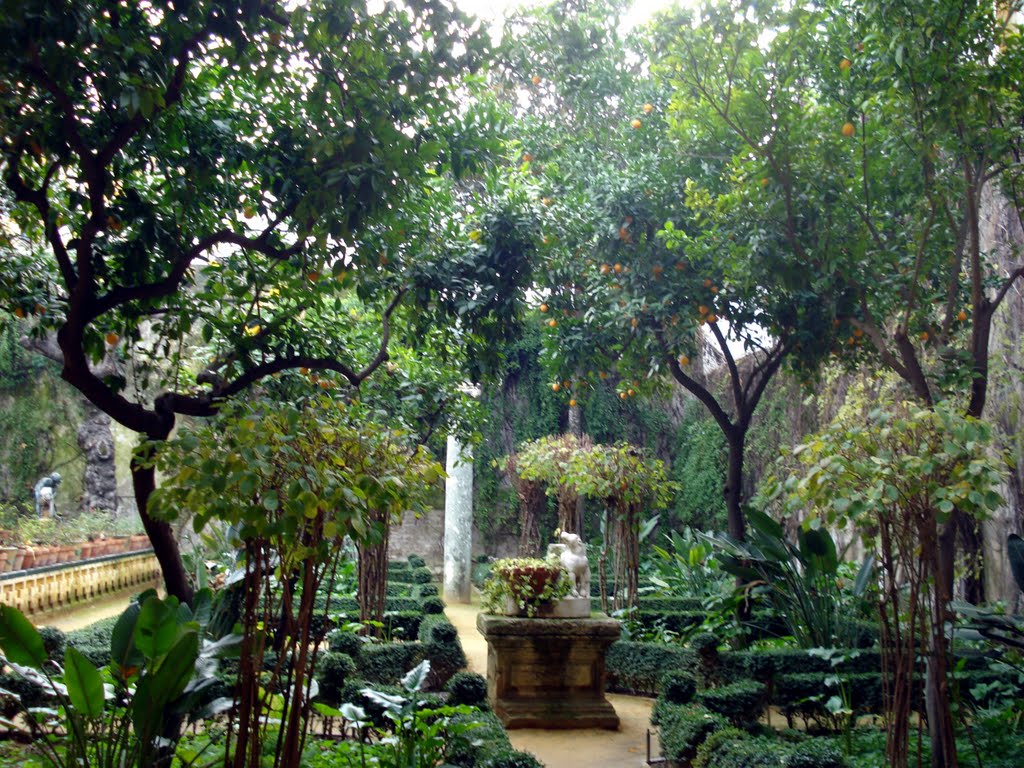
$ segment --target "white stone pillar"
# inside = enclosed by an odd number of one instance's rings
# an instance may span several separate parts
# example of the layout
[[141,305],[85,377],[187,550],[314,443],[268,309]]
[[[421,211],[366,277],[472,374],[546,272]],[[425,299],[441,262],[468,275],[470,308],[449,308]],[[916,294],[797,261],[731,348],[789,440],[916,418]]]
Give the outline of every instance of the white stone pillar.
[[454,435],[448,435],[447,450],[445,496],[444,561],[444,596],[447,601],[469,603],[471,595],[473,500],[473,458],[471,446],[463,446]]

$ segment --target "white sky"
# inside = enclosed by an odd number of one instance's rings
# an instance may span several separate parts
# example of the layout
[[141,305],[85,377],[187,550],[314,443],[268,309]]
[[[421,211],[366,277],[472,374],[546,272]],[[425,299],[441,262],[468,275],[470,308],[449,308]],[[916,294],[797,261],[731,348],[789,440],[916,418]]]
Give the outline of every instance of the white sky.
[[[484,20],[492,21],[494,29],[500,33],[501,23],[509,11],[521,6],[538,5],[538,0],[454,0],[455,4],[463,10],[473,14]],[[623,26],[628,29],[647,21],[656,11],[675,5],[675,0],[634,0],[631,10],[626,14]]]

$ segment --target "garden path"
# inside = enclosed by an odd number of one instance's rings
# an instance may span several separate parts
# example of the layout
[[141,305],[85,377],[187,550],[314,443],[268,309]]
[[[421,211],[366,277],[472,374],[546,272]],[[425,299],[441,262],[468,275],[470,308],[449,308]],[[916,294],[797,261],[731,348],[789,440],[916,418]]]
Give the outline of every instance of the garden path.
[[[620,729],[616,731],[597,729],[563,730],[522,729],[508,732],[514,748],[531,752],[549,768],[631,768],[645,765],[646,749],[646,732],[649,727],[653,699],[608,693],[607,697],[620,717]],[[447,617],[457,629],[471,671],[486,675],[487,655],[486,642],[476,628],[477,604],[449,603],[446,608]],[[652,738],[652,751],[657,749],[656,739]]]

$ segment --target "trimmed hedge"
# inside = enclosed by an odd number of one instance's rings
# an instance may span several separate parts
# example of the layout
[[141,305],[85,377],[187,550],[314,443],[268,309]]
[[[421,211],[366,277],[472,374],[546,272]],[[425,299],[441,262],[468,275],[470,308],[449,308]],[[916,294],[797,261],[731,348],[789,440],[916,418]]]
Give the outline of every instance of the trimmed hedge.
[[418,638],[421,643],[451,643],[457,641],[457,631],[444,614],[434,614],[423,618],[420,624]]
[[750,680],[745,680],[716,688],[712,688],[699,692],[694,699],[709,710],[725,717],[733,724],[742,727],[750,726],[756,722],[762,714],[767,703],[766,688],[762,683]]
[[355,659],[357,673],[360,678],[371,683],[390,684],[401,679],[409,671],[425,658],[425,646],[418,643],[386,643],[382,644],[366,644]]
[[446,759],[448,764],[462,768],[543,768],[543,764],[530,754],[513,749],[509,741],[507,733],[498,718],[490,711],[483,711],[462,715],[456,715],[451,719],[457,723],[475,723],[477,726],[449,739]]
[[655,703],[652,713],[652,723],[658,726],[659,741],[663,754],[668,760],[680,763],[685,763],[693,759],[698,749],[710,735],[728,727],[728,721],[723,717],[699,705],[678,705],[660,699]]
[[661,697],[666,701],[673,704],[683,705],[691,703],[695,698],[697,691],[697,681],[689,672],[673,671],[663,675],[661,683]]
[[467,672],[456,672],[446,684],[445,689],[450,695],[449,704],[475,706],[487,709],[487,683],[485,678],[477,673]]
[[440,593],[437,584],[431,583],[426,584],[418,584],[413,587],[413,597],[421,600],[428,597],[438,597]]
[[315,672],[315,678],[319,687],[318,699],[332,706],[336,706],[342,703],[342,694],[346,680],[354,673],[356,666],[354,660],[349,654],[328,651],[318,657]]
[[410,568],[403,570],[389,570],[388,578],[390,583],[403,584],[425,584],[433,582],[433,574],[428,568],[422,567],[417,568]]
[[707,611],[701,599],[692,597],[677,598],[673,597],[641,597],[639,603],[639,610],[647,612],[669,613],[676,612],[701,612],[706,615]]
[[94,665],[98,667],[104,667],[110,663],[110,642],[113,629],[119,617],[116,616],[101,620],[81,629],[65,633],[66,643],[80,652]]
[[431,615],[442,614],[446,607],[444,602],[438,597],[434,596],[422,599],[421,608],[422,614]]
[[769,737],[755,737],[740,729],[726,729],[709,736],[697,751],[697,756],[693,763],[694,768],[845,768],[846,764],[841,752],[832,740],[815,738],[794,742],[789,742]]
[[663,674],[672,671],[682,671],[693,672],[696,668],[696,657],[693,651],[679,646],[625,641],[619,641],[610,645],[606,658],[606,674],[607,688],[610,690],[643,695],[658,695]]

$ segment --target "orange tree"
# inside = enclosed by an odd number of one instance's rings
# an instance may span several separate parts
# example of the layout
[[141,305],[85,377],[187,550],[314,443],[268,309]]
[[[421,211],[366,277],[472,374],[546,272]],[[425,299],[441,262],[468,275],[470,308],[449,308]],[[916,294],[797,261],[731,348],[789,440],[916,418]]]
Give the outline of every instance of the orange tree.
[[[431,308],[419,320],[457,317],[471,345],[515,327],[514,287],[524,274],[523,247],[502,245],[499,228],[478,244],[467,237],[445,172],[455,166],[470,173],[487,149],[477,138],[495,116],[486,109],[456,110],[455,91],[486,53],[483,37],[464,17],[441,2],[370,12],[360,1],[320,0],[293,6],[276,2],[168,1],[122,5],[76,0],[70,4],[32,0],[9,7],[0,20],[0,35],[26,44],[6,47],[0,57],[0,174],[14,204],[0,243],[2,301],[37,348],[60,360],[63,378],[115,421],[157,444],[170,434],[179,416],[206,417],[271,374],[302,367],[331,372],[345,386],[356,388],[387,360],[393,312],[404,301]],[[171,594],[188,601],[191,591],[170,526],[149,516],[147,504],[157,481],[150,461],[131,467],[136,500]],[[381,314],[376,353],[357,366],[338,339],[346,320],[330,314],[340,293],[351,291]],[[490,220],[499,225],[508,209],[497,202]]]
[[[765,236],[776,238],[795,264],[828,280],[837,299],[822,320],[822,339],[851,364],[885,365],[903,378],[909,393],[927,407],[952,398],[967,416],[982,417],[989,387],[989,351],[993,319],[1024,271],[1011,243],[985,242],[985,204],[991,216],[1018,223],[1023,105],[1017,85],[1024,70],[1024,45],[1008,20],[1021,4],[949,1],[922,5],[898,0],[865,3],[821,2],[792,8],[719,1],[666,20],[657,27],[658,70],[672,85],[676,134],[716,136],[736,152],[736,177],[747,185]],[[975,554],[981,549],[977,531],[968,518],[955,512],[940,531],[941,577],[950,594],[957,533]],[[966,580],[968,597],[976,601],[984,598],[979,560]],[[994,249],[1005,250],[1001,264]]]
[[743,538],[743,463],[746,438],[767,384],[787,361],[796,370],[811,370],[830,350],[834,334],[832,276],[820,268],[825,256],[793,252],[760,204],[764,187],[742,171],[747,155],[740,140],[697,116],[684,124],[673,111],[669,85],[650,76],[650,45],[639,36],[621,37],[615,4],[559,3],[513,22],[519,58],[513,72],[535,74],[518,89],[529,97],[519,123],[521,159],[534,178],[544,219],[536,276],[542,287],[541,310],[546,336],[546,360],[565,398],[579,402],[604,379],[613,382],[622,399],[657,390],[668,377],[696,397],[714,418],[729,447],[725,488],[729,531],[735,538]]

